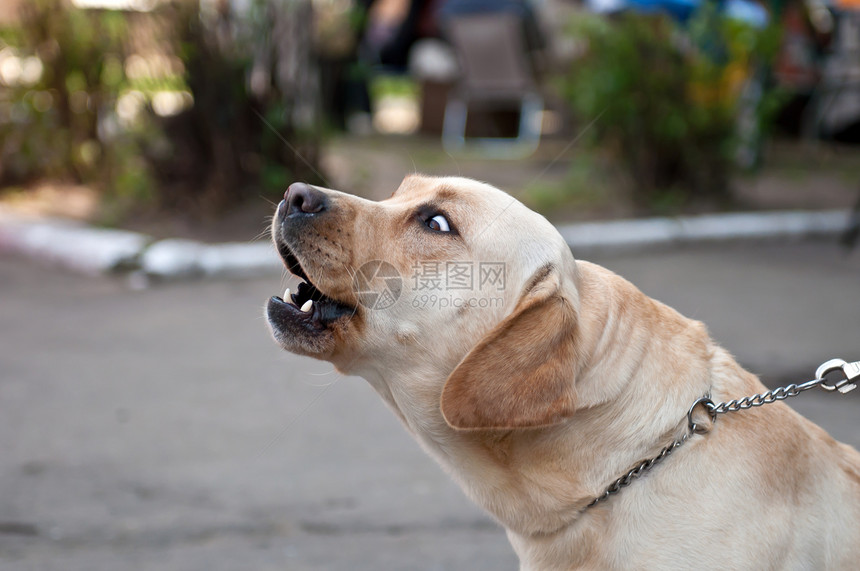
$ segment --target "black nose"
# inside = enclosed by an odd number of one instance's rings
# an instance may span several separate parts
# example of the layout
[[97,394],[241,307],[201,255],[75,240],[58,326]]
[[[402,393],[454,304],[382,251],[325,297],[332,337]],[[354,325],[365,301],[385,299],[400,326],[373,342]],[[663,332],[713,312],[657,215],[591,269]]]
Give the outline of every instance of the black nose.
[[287,215],[300,214],[317,214],[326,210],[327,206],[327,202],[326,195],[321,191],[311,186],[304,183],[292,183],[284,195],[284,199],[287,205]]

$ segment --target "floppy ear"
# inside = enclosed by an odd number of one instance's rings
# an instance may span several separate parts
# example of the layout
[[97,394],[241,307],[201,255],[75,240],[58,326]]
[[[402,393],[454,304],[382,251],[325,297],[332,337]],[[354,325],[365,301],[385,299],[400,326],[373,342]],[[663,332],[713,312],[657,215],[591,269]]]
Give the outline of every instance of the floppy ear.
[[576,401],[574,388],[576,313],[571,301],[561,291],[561,279],[556,268],[546,266],[535,274],[519,300],[513,312],[482,339],[467,355],[449,377],[443,389],[441,400],[442,413],[449,425],[458,429],[504,429],[538,427],[557,423],[573,414]]

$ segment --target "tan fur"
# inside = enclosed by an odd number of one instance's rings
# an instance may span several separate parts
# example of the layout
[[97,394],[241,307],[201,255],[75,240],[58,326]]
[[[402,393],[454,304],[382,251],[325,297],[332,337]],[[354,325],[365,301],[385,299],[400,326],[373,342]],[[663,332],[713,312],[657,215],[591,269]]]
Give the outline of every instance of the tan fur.
[[575,407],[575,390],[570,374],[575,369],[576,327],[575,312],[559,290],[560,279],[550,267],[540,269],[534,283],[527,287],[514,311],[481,340],[469,353],[449,377],[442,392],[441,411],[450,425],[458,429],[525,428],[556,424],[571,416]]
[[[780,403],[720,418],[707,434],[695,436],[655,469],[609,500],[587,510],[585,506],[616,478],[684,433],[689,404],[709,391],[716,402],[759,393],[765,387],[711,339],[703,325],[644,295],[626,280],[598,266],[575,259],[550,223],[497,189],[468,179],[409,177],[391,198],[378,204],[328,190],[333,206],[291,247],[315,285],[326,294],[357,306],[350,276],[365,262],[384,259],[401,271],[406,292],[417,261],[505,262],[507,283],[499,306],[418,309],[403,299],[389,309],[371,312],[359,306],[354,318],[334,326],[330,344],[315,352],[299,339],[278,338],[284,348],[332,361],[340,370],[364,376],[428,453],[438,460],[470,497],[503,524],[524,569],[857,569],[860,562],[860,455]],[[458,229],[458,236],[424,232],[414,210],[427,202],[440,207]],[[487,298],[487,291],[451,294]]]

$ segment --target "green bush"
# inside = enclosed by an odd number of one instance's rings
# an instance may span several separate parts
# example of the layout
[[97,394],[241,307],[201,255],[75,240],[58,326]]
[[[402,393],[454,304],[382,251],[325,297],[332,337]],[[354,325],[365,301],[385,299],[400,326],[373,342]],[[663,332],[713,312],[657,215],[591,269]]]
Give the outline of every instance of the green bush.
[[277,4],[271,0],[252,0],[242,15],[226,9],[213,13],[200,12],[200,7],[194,3],[169,7],[167,18],[173,23],[173,48],[184,64],[183,84],[193,97],[194,105],[163,123],[167,145],[152,157],[166,189],[161,201],[173,208],[201,207],[210,211],[221,210],[245,199],[281,195],[292,180],[321,182],[319,162],[321,132],[315,62],[309,49],[312,17],[309,0],[289,0]]
[[635,199],[641,206],[653,209],[698,199],[722,201],[727,199],[739,141],[737,128],[739,104],[752,105],[756,123],[752,134],[760,132],[763,105],[768,97],[751,103],[741,98],[742,89],[758,61],[766,61],[773,52],[775,31],[757,32],[745,25],[720,18],[706,5],[683,29],[665,15],[624,14],[612,20],[592,15],[581,16],[571,25],[571,33],[587,43],[585,54],[572,67],[563,80],[563,92],[583,123],[592,123],[591,141],[612,152],[631,185]]
[[[319,181],[319,121],[316,71],[310,46],[312,14],[310,0],[250,0],[238,14],[225,4],[184,2],[164,3],[151,13],[77,9],[67,0],[26,0],[16,25],[0,31],[0,55],[42,70],[0,85],[0,186],[19,185],[43,179],[64,179],[96,186],[103,191],[106,215],[112,223],[141,206],[215,214],[249,198],[280,195],[291,180]],[[158,114],[158,97],[182,101],[171,112]]]
[[30,0],[23,3],[18,24],[0,31],[0,41],[4,59],[11,68],[20,71],[0,84],[0,185],[19,184],[46,178],[98,184],[118,195],[132,194],[137,199],[151,193],[149,173],[139,157],[143,140],[135,134],[110,128],[110,118],[126,79],[123,65],[128,29],[122,14],[110,11],[86,11],[75,9],[63,0]]

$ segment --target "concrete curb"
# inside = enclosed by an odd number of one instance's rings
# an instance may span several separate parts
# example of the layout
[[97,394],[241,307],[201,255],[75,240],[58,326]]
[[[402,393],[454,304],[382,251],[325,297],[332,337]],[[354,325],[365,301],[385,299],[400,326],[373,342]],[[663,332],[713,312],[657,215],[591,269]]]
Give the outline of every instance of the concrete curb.
[[[190,240],[170,239],[155,241],[149,236],[127,231],[92,228],[78,223],[56,220],[33,220],[0,213],[0,252],[9,252],[90,274],[129,273],[144,285],[149,278],[169,280],[201,276],[218,277],[246,277],[278,274],[283,267],[270,242],[207,244]],[[708,242],[788,238],[797,239],[838,234],[847,228],[850,216],[849,210],[828,210],[725,214],[570,224],[558,226],[560,232],[577,255],[587,251],[626,250]]]
[[795,211],[706,215],[674,218],[659,218],[562,225],[558,230],[575,252],[585,250],[633,249],[647,247],[710,242],[788,238],[795,239],[839,234],[849,227],[850,210],[829,210],[825,211]]
[[165,279],[200,276],[224,276],[247,277],[277,273],[283,269],[283,265],[271,242],[206,244],[187,240],[165,239],[153,244],[141,254],[140,269],[148,276]]
[[0,252],[11,252],[88,274],[101,274],[133,269],[138,266],[140,255],[153,240],[146,235],[119,230],[93,228],[71,221],[53,219],[36,221],[0,214]]

